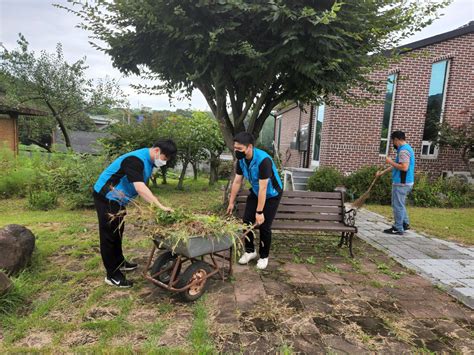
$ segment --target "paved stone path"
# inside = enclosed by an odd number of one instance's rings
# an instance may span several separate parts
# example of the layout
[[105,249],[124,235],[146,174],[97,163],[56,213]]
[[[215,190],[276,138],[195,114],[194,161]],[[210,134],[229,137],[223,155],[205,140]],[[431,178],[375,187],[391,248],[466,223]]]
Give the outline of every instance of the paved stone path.
[[359,229],[359,237],[376,248],[385,252],[404,266],[415,271],[432,282],[446,289],[449,293],[472,309],[474,309],[474,247],[464,247],[455,243],[425,236],[411,230],[407,231],[404,236],[390,236],[382,232],[385,228],[390,228],[391,224],[382,216],[370,211],[363,209],[358,212],[356,222]]

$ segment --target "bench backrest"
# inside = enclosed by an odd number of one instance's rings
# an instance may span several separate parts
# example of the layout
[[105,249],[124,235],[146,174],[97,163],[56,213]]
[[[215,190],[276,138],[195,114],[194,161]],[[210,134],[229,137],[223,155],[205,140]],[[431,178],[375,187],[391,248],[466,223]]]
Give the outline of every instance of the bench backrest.
[[[296,221],[301,220],[317,222],[318,221],[343,221],[344,209],[343,192],[321,192],[299,191],[284,191],[275,220],[291,220]],[[237,197],[237,216],[243,217],[246,199],[249,193],[248,190],[242,190]]]

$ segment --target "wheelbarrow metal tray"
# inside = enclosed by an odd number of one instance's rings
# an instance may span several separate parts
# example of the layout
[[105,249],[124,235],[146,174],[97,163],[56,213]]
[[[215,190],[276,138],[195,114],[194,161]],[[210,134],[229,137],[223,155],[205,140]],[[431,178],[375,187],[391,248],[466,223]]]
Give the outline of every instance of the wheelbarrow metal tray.
[[[227,236],[218,238],[212,237],[190,236],[187,243],[182,241],[181,240],[173,251],[175,254],[182,255],[188,258],[193,258],[221,251],[227,250],[233,246],[233,242],[232,238]],[[173,250],[173,243],[159,236],[155,236],[154,239],[161,247],[169,250]]]

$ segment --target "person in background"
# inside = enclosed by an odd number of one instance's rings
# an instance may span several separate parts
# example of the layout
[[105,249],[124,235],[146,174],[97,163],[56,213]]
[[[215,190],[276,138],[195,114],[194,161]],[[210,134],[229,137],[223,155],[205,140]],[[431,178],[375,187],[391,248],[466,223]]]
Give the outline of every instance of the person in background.
[[415,170],[415,155],[413,149],[406,141],[405,133],[401,131],[394,131],[391,135],[393,146],[397,151],[395,161],[387,156],[386,163],[390,165],[386,170],[376,172],[376,176],[381,176],[390,171],[392,172],[392,194],[391,201],[394,219],[394,223],[392,227],[383,231],[385,233],[395,235],[403,235],[405,230],[409,230],[409,219],[406,208],[406,198],[412,189],[414,184]]
[[119,157],[114,161],[102,172],[94,186],[93,196],[98,217],[101,255],[106,272],[105,282],[110,285],[122,288],[132,287],[133,283],[126,278],[122,271],[131,271],[137,268],[138,264],[126,261],[122,249],[122,241],[124,229],[124,218],[127,204],[133,199],[139,195],[146,201],[153,204],[166,211],[172,211],[172,209],[163,205],[147,186],[148,181],[154,168],[159,168],[175,157],[177,150],[175,143],[171,140],[159,140],[150,148],[144,148],[127,153]]
[[[236,167],[236,175],[232,186],[227,213],[232,213],[235,205],[235,199],[241,187],[244,176],[250,182],[251,186],[250,192],[247,199],[243,222],[249,225],[257,224],[260,231],[260,242],[259,251],[260,257],[257,263],[257,269],[264,269],[267,267],[271,243],[272,232],[271,228],[273,220],[276,214],[282,195],[282,183],[275,164],[271,157],[264,151],[254,147],[254,138],[250,133],[242,132],[234,136],[234,147],[236,158],[238,159]],[[257,253],[254,246],[254,232],[249,232],[245,241],[245,252],[239,260],[239,264],[246,264],[257,257]]]

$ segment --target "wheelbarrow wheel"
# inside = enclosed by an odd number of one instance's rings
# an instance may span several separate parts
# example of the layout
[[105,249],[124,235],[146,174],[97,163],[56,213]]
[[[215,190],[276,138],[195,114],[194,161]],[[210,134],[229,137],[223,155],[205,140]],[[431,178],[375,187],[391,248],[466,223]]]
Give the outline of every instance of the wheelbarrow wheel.
[[[166,269],[171,267],[176,260],[177,256],[170,251],[166,251],[158,256],[155,261],[152,267],[150,272],[153,277],[157,280],[166,284],[168,284],[170,280],[173,269],[171,269],[157,276],[153,276],[162,270]],[[176,277],[180,274],[181,265],[178,266]]]
[[194,285],[188,289],[180,293],[181,298],[185,301],[194,301],[201,297],[205,292],[208,286],[207,277],[211,273],[211,269],[209,265],[202,261],[196,261],[189,266],[180,276],[177,284],[177,288],[182,288],[198,279],[198,282]]

